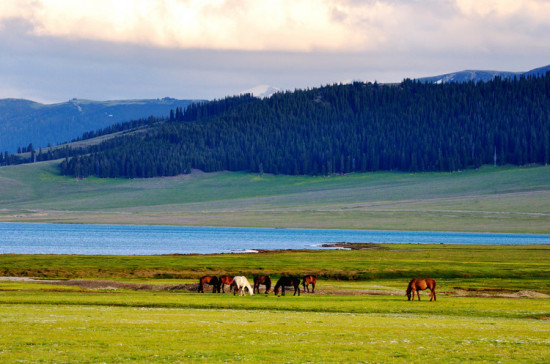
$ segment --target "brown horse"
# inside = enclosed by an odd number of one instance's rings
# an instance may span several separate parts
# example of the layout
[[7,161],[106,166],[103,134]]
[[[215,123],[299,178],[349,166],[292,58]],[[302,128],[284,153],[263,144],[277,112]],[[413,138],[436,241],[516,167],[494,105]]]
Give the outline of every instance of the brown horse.
[[212,285],[213,287],[213,293],[220,292],[220,283],[219,279],[215,276],[204,276],[199,279],[199,283],[198,292],[200,293],[204,293],[204,286],[205,284]]
[[306,291],[306,288],[308,293],[309,291],[309,286],[311,283],[312,287],[312,291],[310,292],[314,293],[315,285],[316,285],[317,277],[314,275],[307,275],[303,277],[303,281],[302,283],[304,291]]
[[297,292],[299,297],[300,295],[300,278],[296,277],[288,276],[282,276],[277,282],[274,289],[274,294],[278,296],[280,288],[282,290],[282,294],[284,297],[285,293],[285,287],[288,286],[293,286],[294,288],[294,296],[295,296]]
[[258,275],[254,276],[254,284],[253,289],[254,293],[256,293],[256,289],[258,294],[260,293],[259,287],[262,283],[266,287],[265,294],[268,294],[271,288],[271,280],[269,276],[265,275]]
[[[430,301],[436,301],[436,294],[435,290],[436,286],[436,281],[430,278],[420,279],[413,278],[409,283],[406,291],[406,295],[409,301],[411,301],[411,295],[414,302],[414,298],[415,292],[419,301],[420,301],[420,297],[419,292],[421,290],[430,289]],[[412,291],[412,295],[411,294]]]
[[225,285],[227,285],[232,286],[234,278],[234,276],[224,275],[223,275],[219,277],[221,292],[224,293],[225,293],[224,289]]

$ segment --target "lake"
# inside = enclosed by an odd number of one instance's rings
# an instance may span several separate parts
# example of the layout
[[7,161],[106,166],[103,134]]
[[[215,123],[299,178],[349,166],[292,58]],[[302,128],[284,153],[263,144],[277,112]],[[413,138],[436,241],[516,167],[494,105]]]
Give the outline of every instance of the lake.
[[73,254],[96,255],[143,255],[244,252],[256,249],[321,249],[320,245],[324,243],[345,242],[398,243],[423,244],[487,244],[498,245],[511,244],[515,245],[550,244],[550,235],[519,234],[468,233],[340,230],[248,228],[157,226],[125,225],[93,225],[18,223],[0,223],[0,254]]

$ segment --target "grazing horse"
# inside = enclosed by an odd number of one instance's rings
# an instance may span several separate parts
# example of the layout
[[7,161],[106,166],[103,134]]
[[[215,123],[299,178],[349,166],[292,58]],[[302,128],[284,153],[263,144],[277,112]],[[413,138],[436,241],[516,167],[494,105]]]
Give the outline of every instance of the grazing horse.
[[236,276],[233,278],[234,296],[238,290],[240,296],[246,296],[245,289],[246,288],[252,297],[254,294],[253,290],[248,281],[246,277],[242,276]]
[[226,284],[227,285],[232,286],[234,278],[235,277],[227,275],[223,275],[219,277],[221,290],[222,293],[226,293],[225,292],[224,288]]
[[307,275],[303,277],[303,281],[302,283],[304,291],[306,291],[306,288],[308,293],[309,293],[309,284],[313,285],[312,286],[312,291],[310,292],[314,293],[315,285],[316,285],[317,277],[314,275]]
[[300,278],[296,277],[288,276],[282,276],[277,282],[274,289],[274,294],[278,296],[279,295],[279,291],[281,288],[283,297],[285,294],[285,287],[288,286],[293,286],[294,288],[294,296],[295,296],[297,292],[300,297]]
[[[409,283],[406,291],[406,295],[410,301],[412,297],[413,302],[414,300],[415,291],[419,301],[420,299],[419,291],[421,290],[430,289],[430,301],[436,301],[436,294],[435,290],[436,286],[436,281],[430,278],[420,279],[413,278]],[[411,294],[412,291],[412,295]]]
[[199,283],[198,292],[200,293],[204,293],[204,286],[205,284],[212,285],[213,287],[213,293],[220,292],[220,283],[219,279],[215,276],[204,276],[199,279]]
[[253,290],[255,294],[257,289],[257,291],[258,295],[260,292],[259,288],[260,284],[264,284],[266,288],[265,293],[266,294],[268,294],[271,288],[271,280],[269,276],[265,275],[256,275],[258,276],[254,276],[254,285]]

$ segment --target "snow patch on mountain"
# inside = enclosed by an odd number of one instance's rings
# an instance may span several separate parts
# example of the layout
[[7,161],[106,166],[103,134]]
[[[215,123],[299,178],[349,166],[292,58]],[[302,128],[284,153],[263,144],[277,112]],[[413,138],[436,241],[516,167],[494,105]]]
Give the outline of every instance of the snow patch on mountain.
[[259,85],[257,86],[241,92],[240,94],[251,94],[255,97],[260,98],[267,98],[280,91],[280,89],[269,85]]

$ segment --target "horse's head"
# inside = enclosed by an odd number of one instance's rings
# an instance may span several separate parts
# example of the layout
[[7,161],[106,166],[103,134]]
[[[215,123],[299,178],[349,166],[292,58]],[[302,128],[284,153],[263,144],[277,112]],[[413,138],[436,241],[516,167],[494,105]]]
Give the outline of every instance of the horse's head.
[[274,290],[274,293],[277,297],[279,294],[279,288],[277,285]]
[[409,301],[411,300],[411,291],[409,290],[407,290],[405,295],[407,296]]

